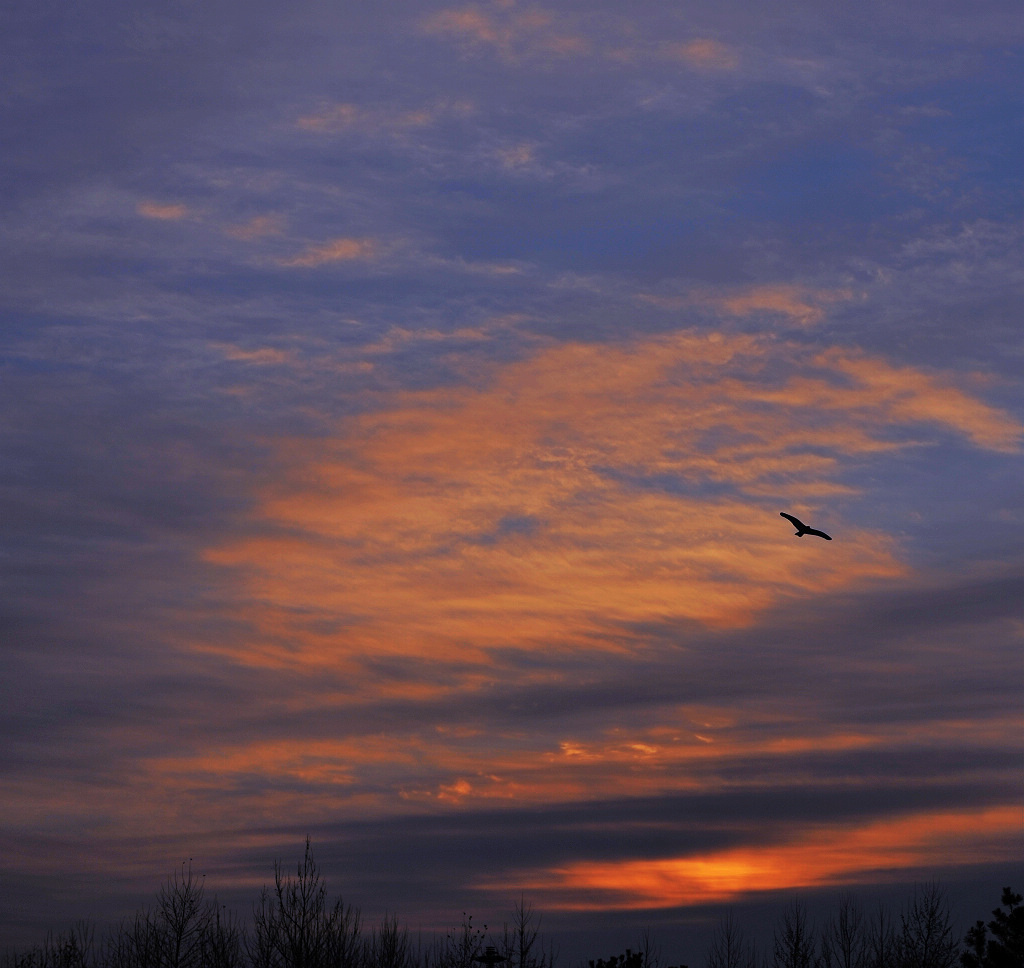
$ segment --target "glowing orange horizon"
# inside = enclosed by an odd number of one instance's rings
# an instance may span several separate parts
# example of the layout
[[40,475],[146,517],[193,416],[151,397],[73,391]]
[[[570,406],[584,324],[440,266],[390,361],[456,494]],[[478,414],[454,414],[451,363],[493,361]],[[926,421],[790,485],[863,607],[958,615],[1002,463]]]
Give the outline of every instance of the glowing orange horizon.
[[891,871],[924,868],[941,864],[975,864],[1005,859],[1005,845],[1020,837],[1023,817],[1021,807],[1000,806],[971,811],[933,811],[866,823],[821,825],[783,844],[748,846],[675,858],[633,859],[605,862],[584,861],[497,880],[482,880],[476,885],[492,891],[514,892],[527,891],[548,909],[582,911],[668,908],[727,902],[761,892],[844,886],[891,876]]

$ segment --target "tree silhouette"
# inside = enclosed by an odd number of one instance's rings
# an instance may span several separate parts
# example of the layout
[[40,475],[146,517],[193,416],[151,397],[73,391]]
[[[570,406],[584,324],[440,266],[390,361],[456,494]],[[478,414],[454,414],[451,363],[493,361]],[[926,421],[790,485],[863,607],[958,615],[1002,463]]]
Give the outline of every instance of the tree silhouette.
[[479,955],[483,947],[487,929],[486,923],[482,929],[473,927],[473,916],[463,912],[461,927],[448,930],[443,941],[436,943],[428,948],[423,957],[424,968],[476,968],[475,958]]
[[397,916],[385,917],[381,924],[373,934],[367,954],[367,961],[375,968],[414,968],[416,961],[410,942],[407,929],[399,926]]
[[742,932],[735,923],[733,915],[730,910],[720,920],[707,950],[705,961],[706,968],[756,968],[757,964],[756,950],[752,943],[747,943]]
[[944,890],[935,882],[916,889],[913,898],[900,914],[900,929],[895,936],[895,963],[898,968],[954,968],[959,960],[959,942],[955,937],[948,903]]
[[862,910],[849,894],[841,896],[836,913],[826,921],[821,931],[820,944],[820,968],[866,968],[869,957],[870,944],[865,917]]
[[[645,930],[642,935],[640,949],[635,952],[628,947],[623,954],[614,955],[607,959],[589,960],[589,968],[657,968],[660,964],[660,953],[651,940],[649,932]],[[684,965],[670,966],[668,968],[688,968]]]
[[194,876],[190,860],[187,869],[183,862],[180,874],[175,872],[171,880],[164,884],[158,896],[157,915],[158,932],[161,936],[162,968],[200,968],[203,960],[205,938],[209,932],[214,913],[204,901],[204,889],[203,878]]
[[[1024,963],[1024,903],[1024,898],[1009,887],[1003,887],[1000,907],[993,910],[993,920],[989,921],[987,927],[980,919],[968,932],[965,939],[967,950],[960,956],[964,968],[1020,968]],[[989,929],[993,937],[988,939]]]
[[195,874],[189,861],[160,888],[155,909],[139,912],[132,918],[121,923],[120,928],[109,936],[104,947],[102,960],[105,968],[239,968],[242,964],[242,933],[237,921],[219,908],[215,900],[206,899],[203,878]]
[[[483,954],[488,925],[478,928],[464,911],[461,925],[425,945],[411,943],[408,930],[393,913],[364,936],[358,909],[328,900],[327,887],[307,836],[303,858],[290,876],[275,862],[273,887],[264,886],[253,912],[252,929],[247,932],[232,914],[205,894],[204,880],[187,861],[161,885],[153,906],[121,921],[97,944],[92,926],[83,921],[64,934],[48,935],[45,943],[20,952],[0,953],[0,968],[477,968],[482,963],[503,968],[556,968],[556,955],[540,935],[541,919],[521,896],[511,919]],[[800,900],[792,900],[775,923],[772,947],[761,957],[728,913],[721,919],[706,951],[705,968],[1024,968],[1024,897],[1006,886],[989,922],[976,921],[962,944],[955,938],[946,893],[935,883],[919,886],[898,914],[879,903],[869,918],[850,895],[844,895],[816,933]],[[589,968],[661,968],[660,951],[646,931],[638,948],[588,962]]]
[[541,919],[535,915],[532,906],[527,905],[522,897],[515,903],[512,924],[504,924],[499,950],[507,962],[508,968],[552,968],[555,960],[555,952],[550,950],[546,951],[540,941],[539,931]]
[[806,912],[800,901],[795,899],[786,907],[776,928],[774,938],[772,968],[815,968],[815,941],[813,929],[809,925]]
[[891,914],[880,902],[868,924],[865,953],[865,968],[891,968],[895,963],[895,929]]
[[253,913],[254,933],[248,944],[249,955],[254,968],[359,968],[362,953],[359,913],[338,900],[333,907],[328,908],[326,885],[313,856],[311,841],[307,836],[303,860],[298,864],[295,878],[284,875],[280,862],[275,862],[275,882],[273,892],[265,886]]
[[243,948],[243,932],[235,916],[225,909],[214,904],[213,911],[203,943],[202,968],[243,968],[245,962]]
[[12,968],[93,968],[95,961],[94,928],[88,922],[80,921],[67,931],[48,936],[43,944],[19,955],[8,955],[4,963]]
[[645,968],[643,952],[633,952],[632,949],[626,949],[625,953],[613,956],[608,959],[603,959],[591,960],[588,962],[589,968]]

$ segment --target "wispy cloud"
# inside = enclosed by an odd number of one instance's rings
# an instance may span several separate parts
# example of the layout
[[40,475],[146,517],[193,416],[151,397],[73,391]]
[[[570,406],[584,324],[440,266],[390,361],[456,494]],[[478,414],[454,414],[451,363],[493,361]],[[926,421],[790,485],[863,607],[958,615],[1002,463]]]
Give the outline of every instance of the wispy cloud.
[[695,38],[684,42],[668,43],[661,48],[663,56],[681,61],[694,69],[704,71],[731,71],[739,66],[739,57],[737,51],[728,45],[711,38]]
[[474,108],[473,102],[465,98],[434,101],[415,108],[400,109],[368,107],[346,102],[323,104],[316,110],[299,117],[295,125],[302,130],[314,133],[336,133],[348,130],[358,130],[373,133],[398,133],[430,126],[446,118],[462,118],[472,115]]
[[[932,427],[964,435],[976,447],[1011,448],[1022,428],[1011,418],[945,381],[859,354],[817,353],[748,337],[685,334],[619,347],[560,345],[495,371],[486,389],[431,391],[402,395],[394,405],[340,426],[336,440],[280,444],[294,473],[260,494],[260,535],[207,549],[206,559],[236,572],[245,598],[260,602],[265,646],[239,658],[246,662],[342,664],[365,652],[423,657],[440,651],[472,657],[499,646],[513,624],[521,647],[592,641],[606,625],[676,618],[719,627],[743,625],[774,602],[906,573],[897,548],[886,535],[837,521],[843,552],[782,540],[776,505],[784,495],[798,514],[827,495],[844,493],[843,464],[920,443]],[[349,628],[343,639],[290,617],[295,610]],[[280,635],[288,636],[287,655],[273,644]]]
[[535,159],[536,145],[528,143],[519,143],[498,148],[496,153],[502,166],[509,170],[516,171],[532,164]]
[[912,367],[879,366],[877,362],[865,356],[845,354],[841,351],[833,350],[821,355],[820,360],[851,377],[887,411],[895,422],[927,421],[945,426],[966,436],[977,446],[1012,454],[1020,450],[1022,426],[1008,414],[986,405],[939,375],[931,375]]
[[489,48],[497,51],[504,59],[517,59],[524,56],[540,56],[570,57],[586,53],[591,46],[583,36],[559,25],[553,13],[539,8],[520,9],[513,4],[494,3],[487,6],[471,6],[441,10],[424,18],[420,26],[425,33],[447,37],[469,48]]
[[294,353],[276,348],[268,347],[263,347],[256,349],[248,349],[237,345],[222,343],[213,343],[212,347],[223,353],[225,359],[256,365],[294,365],[297,361]]
[[744,291],[710,300],[731,315],[744,316],[759,313],[781,315],[800,325],[807,326],[820,322],[825,314],[824,306],[851,299],[852,295],[849,289],[829,290],[814,290],[792,285],[771,285],[757,287]]
[[680,295],[645,292],[638,294],[638,300],[670,311],[695,306],[710,306],[726,317],[781,317],[791,324],[803,327],[813,326],[825,319],[829,306],[851,300],[855,294],[848,288],[825,289],[791,284],[763,284],[723,293],[692,292]]
[[268,236],[280,234],[284,228],[284,218],[274,215],[259,215],[251,218],[244,222],[226,226],[224,232],[231,237],[244,241],[253,241]]
[[147,218],[170,221],[176,221],[186,218],[190,213],[188,206],[182,203],[163,203],[150,200],[138,202],[136,209],[137,213]]
[[296,122],[297,127],[311,131],[321,131],[336,130],[357,123],[363,116],[359,108],[349,103],[337,103],[328,106],[324,106],[314,113],[301,116]]
[[281,266],[311,268],[333,263],[355,261],[371,261],[378,255],[379,247],[375,240],[367,238],[351,237],[339,237],[323,243],[308,246],[296,255],[278,260]]

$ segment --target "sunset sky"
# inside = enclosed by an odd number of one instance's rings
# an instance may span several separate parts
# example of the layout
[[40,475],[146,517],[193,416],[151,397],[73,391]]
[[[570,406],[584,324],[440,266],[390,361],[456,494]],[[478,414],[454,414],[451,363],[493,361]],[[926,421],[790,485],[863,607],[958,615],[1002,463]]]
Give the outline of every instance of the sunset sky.
[[[280,859],[293,865],[308,833],[332,888],[373,918],[393,910],[414,929],[442,929],[467,911],[494,925],[525,895],[571,957],[599,957],[622,950],[650,925],[670,958],[698,962],[713,921],[729,906],[740,920],[796,895],[825,903],[844,889],[889,896],[939,877],[965,923],[989,914],[1004,883],[1024,887],[1024,26],[1019,0],[822,3],[818,0],[351,2],[9,0],[0,9],[0,590],[0,941],[29,942],[84,915],[109,923],[142,904],[186,857],[243,916]],[[779,511],[792,512],[835,538],[796,537]]]

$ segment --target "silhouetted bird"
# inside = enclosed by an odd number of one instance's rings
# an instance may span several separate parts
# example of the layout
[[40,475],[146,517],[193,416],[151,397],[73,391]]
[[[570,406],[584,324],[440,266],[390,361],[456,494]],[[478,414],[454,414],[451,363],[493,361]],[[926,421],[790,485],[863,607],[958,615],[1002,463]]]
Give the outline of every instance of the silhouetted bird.
[[819,530],[817,530],[806,525],[797,518],[785,512],[780,512],[780,516],[789,520],[797,529],[796,536],[801,537],[806,534],[818,536],[827,540],[832,540],[831,536]]

